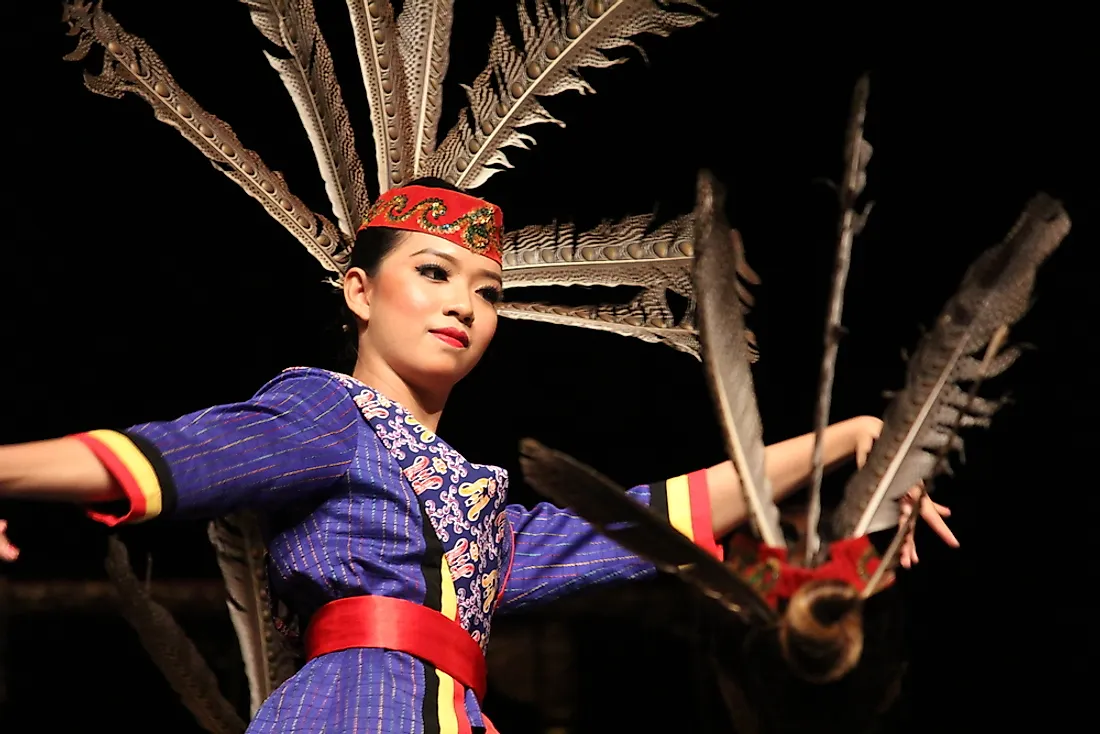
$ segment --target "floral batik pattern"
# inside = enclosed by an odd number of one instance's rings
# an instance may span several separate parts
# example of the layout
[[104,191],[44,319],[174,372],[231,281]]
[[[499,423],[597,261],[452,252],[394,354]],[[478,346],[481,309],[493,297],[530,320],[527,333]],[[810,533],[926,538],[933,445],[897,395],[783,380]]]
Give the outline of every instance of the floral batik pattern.
[[433,432],[426,428],[403,407],[353,378],[340,376],[362,414],[388,451],[399,463],[406,479],[442,545],[454,585],[459,622],[483,648],[487,644],[492,610],[503,579],[503,549],[508,526],[504,510],[508,484],[508,473],[500,467],[471,463]]

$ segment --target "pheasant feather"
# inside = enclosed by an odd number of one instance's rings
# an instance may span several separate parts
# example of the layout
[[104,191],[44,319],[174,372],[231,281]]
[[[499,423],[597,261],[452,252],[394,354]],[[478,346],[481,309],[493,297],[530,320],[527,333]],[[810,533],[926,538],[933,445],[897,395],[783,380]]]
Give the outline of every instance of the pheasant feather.
[[[605,221],[593,228],[579,233],[570,222],[528,226],[505,235],[503,266],[505,282],[510,295],[525,287],[568,286],[632,286],[642,289],[628,304],[603,303],[569,307],[510,300],[497,310],[503,317],[601,330],[654,343],[662,343],[699,358],[698,338],[691,306],[677,319],[669,303],[668,292],[678,294],[690,304],[694,297],[690,271],[694,252],[694,223],[691,215],[681,216],[655,227],[651,215],[632,215],[617,221]],[[748,282],[759,283],[759,279],[743,261],[743,276]],[[752,350],[755,361],[755,336],[746,331]],[[742,288],[741,297],[751,304],[751,294]]]
[[[916,521],[920,515],[920,511],[911,511],[905,522],[900,524],[890,544],[884,553],[879,565],[860,594],[863,599],[869,598],[877,591],[887,571],[891,570],[900,556],[902,546],[905,540],[914,530]],[[976,375],[968,392],[969,399],[964,409],[956,411],[952,433],[964,426],[968,415],[965,411],[970,408],[984,379],[989,376],[998,353],[1008,332],[1007,327],[1003,325],[996,330],[987,347],[985,357],[979,364]],[[924,482],[918,495],[913,503],[913,507],[920,507],[925,497],[931,491],[932,477]],[[946,457],[951,447],[950,442],[943,442],[936,452],[936,466],[946,461]]]
[[988,419],[998,407],[996,402],[970,397],[960,384],[991,376],[1013,364],[1014,353],[985,367],[975,355],[986,346],[999,327],[1012,325],[1021,318],[1029,305],[1037,270],[1070,231],[1070,221],[1061,204],[1045,194],[1036,195],[1030,202],[1005,240],[981,254],[967,271],[956,293],[949,299],[932,330],[909,361],[905,388],[894,397],[885,413],[883,429],[864,467],[850,478],[832,524],[836,537],[854,537],[895,526],[899,515],[898,500],[919,482],[931,478],[943,465],[936,451],[946,444],[957,448],[962,443],[954,427],[960,411],[979,419]]
[[397,20],[398,45],[403,65],[406,93],[413,131],[413,137],[409,146],[412,155],[411,168],[413,177],[423,176],[427,160],[435,150],[442,104],[443,84],[449,62],[449,50],[453,20],[453,0],[407,0]]
[[855,210],[856,202],[865,187],[867,166],[871,155],[871,147],[863,136],[869,90],[869,78],[863,75],[858,82],[853,95],[851,112],[845,142],[845,169],[838,193],[840,201],[841,215],[833,277],[825,328],[824,347],[814,419],[815,441],[811,461],[811,487],[806,526],[805,562],[812,566],[820,550],[819,526],[821,510],[821,494],[824,472],[824,436],[828,423],[840,336],[845,284],[847,280],[854,236],[863,228],[870,205],[859,215]]
[[138,635],[146,651],[199,724],[211,734],[239,734],[245,730],[246,725],[234,708],[219,691],[217,678],[195,646],[167,609],[151,599],[133,572],[126,547],[117,537],[109,536],[105,566],[109,578],[117,592],[121,613]]
[[362,166],[355,148],[354,135],[340,89],[336,82],[332,56],[316,22],[312,0],[289,2],[282,0],[241,0],[249,8],[253,22],[266,38],[289,54],[289,58],[279,58],[265,51],[266,57],[285,85],[298,112],[310,141],[330,201],[342,232],[350,238],[354,237],[368,202]]
[[596,329],[638,338],[653,343],[661,342],[698,357],[696,332],[688,312],[677,321],[668,302],[667,292],[673,292],[687,299],[691,299],[690,266],[693,243],[691,217],[680,217],[653,228],[651,215],[636,215],[614,222],[606,221],[587,231],[579,232],[569,222],[530,226],[509,233],[505,236],[503,266],[506,287],[510,296],[518,289],[529,287],[562,286],[633,286],[642,289],[628,304],[596,304],[566,307],[510,301],[499,308],[500,316]]
[[250,708],[253,716],[268,696],[296,671],[298,662],[295,654],[283,635],[276,630],[272,622],[266,566],[266,548],[258,518],[253,513],[240,512],[210,522],[208,534],[227,587],[227,604],[231,620],[238,638],[250,689]]
[[651,510],[631,498],[622,488],[600,473],[563,453],[549,448],[531,439],[523,439],[520,446],[520,464],[526,481],[539,492],[561,506],[570,508],[615,542],[651,561],[662,571],[677,576],[747,622],[773,623],[777,615],[750,585],[713,556],[707,553]]
[[327,270],[339,273],[346,269],[349,255],[348,240],[327,218],[315,214],[290,192],[280,173],[270,170],[256,154],[242,145],[230,127],[203,109],[176,82],[163,62],[145,41],[126,32],[101,6],[75,2],[64,7],[64,19],[69,25],[69,35],[79,35],[77,49],[65,56],[66,60],[81,61],[95,44],[104,49],[103,69],[99,75],[84,74],[85,85],[93,92],[117,99],[128,93],[136,94],[152,106],[157,119],[174,127],[209,159],[213,165],[253,197],[309,251]]
[[368,96],[375,146],[376,161],[380,193],[411,180],[412,165],[411,144],[413,137],[404,71],[393,8],[388,0],[347,0],[364,84]]
[[517,48],[509,39],[499,20],[491,43],[488,65],[466,89],[469,104],[427,164],[429,172],[464,189],[477,189],[502,167],[512,167],[503,149],[509,147],[527,148],[535,139],[519,129],[538,123],[565,124],[550,114],[538,99],[574,90],[583,94],[595,92],[579,73],[582,68],[606,68],[626,60],[609,58],[605,52],[625,47],[637,47],[631,38],[645,32],[665,37],[674,30],[692,26],[705,18],[702,13],[686,12],[688,8],[707,12],[697,0],[627,0],[591,2],[564,0],[560,15],[551,8],[550,0],[535,0],[533,19],[521,2],[519,16],[523,48]]
[[760,540],[771,547],[786,548],[771,487],[765,469],[765,451],[762,435],[762,427],[754,390],[743,318],[744,306],[738,292],[739,256],[723,213],[725,197],[723,189],[708,172],[699,175],[697,204],[695,210],[696,252],[693,274],[697,301],[697,316],[705,370],[723,430],[728,454],[736,469],[751,523]]

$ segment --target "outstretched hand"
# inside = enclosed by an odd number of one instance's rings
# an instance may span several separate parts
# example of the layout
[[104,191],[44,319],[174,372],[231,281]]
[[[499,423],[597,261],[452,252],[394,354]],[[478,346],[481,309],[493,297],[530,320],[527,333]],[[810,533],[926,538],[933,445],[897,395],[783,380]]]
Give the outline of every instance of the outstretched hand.
[[6,535],[7,521],[0,519],[0,560],[10,562],[16,560],[19,555],[19,549],[10,542]]
[[[933,531],[951,547],[959,547],[960,543],[943,519],[951,515],[950,509],[932,501],[926,494],[921,502],[920,515]],[[875,441],[880,436],[883,423],[880,419],[866,416],[862,429],[857,437],[855,450],[857,466],[861,468],[866,462]],[[919,484],[901,498],[899,512],[899,527],[904,525],[912,514],[913,506],[921,495],[923,487]],[[914,531],[910,531],[904,541],[900,554],[900,563],[905,569],[920,561],[916,549]]]
[[[956,537],[947,525],[943,518],[950,516],[951,512],[949,508],[934,502],[925,494],[920,507],[920,515],[936,533],[942,539],[951,547],[957,548],[960,544]],[[914,532],[910,531],[905,539],[900,552],[900,564],[905,568],[910,568],[912,564],[919,562],[919,558],[916,551]],[[912,513],[913,507],[922,491],[922,487],[918,486],[910,490],[900,501],[899,526],[904,525]]]

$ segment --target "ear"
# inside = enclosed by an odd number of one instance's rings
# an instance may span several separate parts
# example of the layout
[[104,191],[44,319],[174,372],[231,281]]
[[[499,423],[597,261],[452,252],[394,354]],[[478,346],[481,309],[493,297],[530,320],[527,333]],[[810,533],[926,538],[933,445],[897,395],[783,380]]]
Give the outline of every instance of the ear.
[[364,322],[369,321],[370,307],[370,300],[372,289],[372,281],[363,269],[355,267],[348,270],[344,275],[343,286],[346,305],[357,318]]

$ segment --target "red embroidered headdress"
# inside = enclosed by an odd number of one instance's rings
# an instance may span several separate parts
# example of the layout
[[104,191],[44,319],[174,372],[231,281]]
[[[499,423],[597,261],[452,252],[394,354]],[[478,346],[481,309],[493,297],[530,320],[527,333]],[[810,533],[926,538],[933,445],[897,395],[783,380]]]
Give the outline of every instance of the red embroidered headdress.
[[497,263],[501,263],[501,243],[503,228],[503,216],[500,208],[488,202],[461,192],[417,185],[392,188],[382,194],[368,211],[365,220],[359,229],[376,226],[423,232],[443,238],[475,253],[487,257]]

